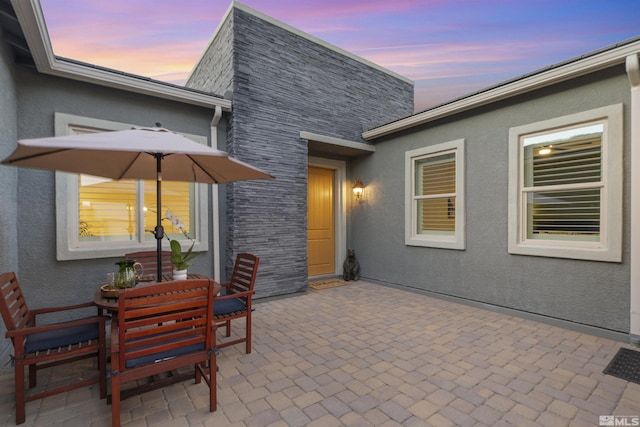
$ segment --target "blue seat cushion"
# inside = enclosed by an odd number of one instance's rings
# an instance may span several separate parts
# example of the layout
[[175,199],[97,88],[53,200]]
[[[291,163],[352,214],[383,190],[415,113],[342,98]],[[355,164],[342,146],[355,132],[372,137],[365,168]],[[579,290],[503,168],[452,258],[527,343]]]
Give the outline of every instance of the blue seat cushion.
[[233,298],[235,299],[222,300],[214,301],[213,311],[214,315],[226,314],[234,312],[239,311],[247,309],[243,300],[239,298]]
[[[97,340],[99,336],[99,323],[93,323],[91,324],[81,325],[52,331],[36,333],[28,335],[25,344],[25,351],[29,353],[62,347],[90,340]],[[63,323],[58,325],[64,325]]]
[[125,364],[126,368],[132,368],[144,364],[153,363],[172,358],[185,354],[200,351],[205,349],[205,343],[198,343],[173,349],[136,358],[127,360]]

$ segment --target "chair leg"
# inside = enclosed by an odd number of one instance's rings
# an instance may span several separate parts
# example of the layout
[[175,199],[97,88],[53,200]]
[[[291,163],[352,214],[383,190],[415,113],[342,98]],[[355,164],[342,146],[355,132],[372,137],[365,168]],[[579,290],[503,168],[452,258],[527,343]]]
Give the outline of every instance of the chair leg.
[[28,364],[29,378],[29,388],[33,388],[36,387],[37,383],[37,365],[35,364],[30,364],[29,366]]
[[100,337],[100,341],[101,343],[99,347],[98,354],[99,383],[100,389],[100,398],[103,399],[107,397],[107,374],[106,376],[107,365],[106,346],[105,342],[106,340],[105,335],[104,328],[101,328]]
[[112,373],[111,378],[111,383],[112,387],[111,394],[112,418],[112,427],[120,427],[120,386],[119,375]]
[[250,354],[252,350],[251,345],[251,339],[252,337],[251,332],[252,326],[251,317],[251,313],[250,310],[246,318],[246,334],[245,338],[246,340],[246,354]]
[[209,362],[209,376],[210,398],[210,412],[215,412],[217,409],[217,360],[216,356],[215,351],[212,351],[210,355]]
[[104,353],[98,356],[99,360],[98,364],[99,374],[100,399],[104,399],[107,397],[106,370],[107,369],[106,362],[106,357]]
[[16,424],[21,424],[25,422],[25,386],[24,369],[24,365],[19,361],[15,361],[15,391],[16,413]]
[[[204,364],[200,362],[196,362],[198,363],[194,366],[195,376],[195,383],[197,384],[201,383],[202,377],[202,373],[201,369],[203,369],[205,369]],[[201,368],[200,370],[199,365]]]
[[228,320],[226,322],[226,337],[230,337],[231,333],[231,322],[232,321]]

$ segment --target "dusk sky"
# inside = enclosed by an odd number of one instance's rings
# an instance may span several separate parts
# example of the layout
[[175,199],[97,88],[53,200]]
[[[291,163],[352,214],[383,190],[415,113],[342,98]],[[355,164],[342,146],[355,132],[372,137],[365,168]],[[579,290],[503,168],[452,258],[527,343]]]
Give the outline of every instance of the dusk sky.
[[[244,4],[289,25],[413,80],[415,84],[416,112],[521,75],[640,35],[640,0],[465,0],[243,0]],[[61,56],[182,85],[210,40],[231,2],[227,0],[40,0],[55,54]]]

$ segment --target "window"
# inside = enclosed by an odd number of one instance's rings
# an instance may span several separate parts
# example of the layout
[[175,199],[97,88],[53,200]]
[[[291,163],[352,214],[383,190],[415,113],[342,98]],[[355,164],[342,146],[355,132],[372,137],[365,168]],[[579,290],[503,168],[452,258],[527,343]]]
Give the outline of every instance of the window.
[[[87,175],[56,172],[57,260],[83,259],[122,256],[128,252],[156,248],[157,244],[154,235],[148,231],[153,230],[157,222],[156,181],[115,180]],[[168,210],[172,216],[180,216],[185,227],[186,236],[169,220],[162,222],[167,236],[179,240],[189,238],[195,240],[194,251],[208,251],[207,226],[207,193],[205,185],[181,182],[163,181],[161,215],[166,218]],[[56,135],[63,135],[129,129],[130,125],[56,113]],[[206,137],[185,135],[201,143],[206,143]],[[168,250],[168,241],[164,242]]]
[[622,105],[616,105],[510,129],[510,162],[509,253],[621,262],[622,210]]
[[[155,237],[150,232],[157,224],[156,181],[112,180],[83,174],[78,176],[79,201],[78,212],[78,243],[132,241],[155,241]],[[167,210],[171,215],[180,217],[185,225],[185,231],[189,238],[194,238],[192,226],[194,213],[192,208],[194,200],[194,183],[163,181],[162,186],[163,217],[167,217]],[[173,239],[180,239],[185,235],[175,228],[171,220],[163,223],[166,234]],[[142,203],[138,204],[140,198]]]
[[405,192],[406,196],[405,217],[405,245],[457,249],[465,249],[465,224],[464,175],[464,139],[405,152]]

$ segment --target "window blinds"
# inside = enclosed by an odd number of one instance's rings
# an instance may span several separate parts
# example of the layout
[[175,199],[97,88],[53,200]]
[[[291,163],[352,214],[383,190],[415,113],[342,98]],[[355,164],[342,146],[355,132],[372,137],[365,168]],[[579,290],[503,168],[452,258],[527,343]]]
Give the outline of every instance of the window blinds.
[[455,231],[456,176],[455,152],[422,159],[416,162],[416,197],[418,205],[417,230],[419,234],[432,233],[449,233]]
[[551,138],[544,142],[525,146],[525,159],[524,178],[528,218],[528,238],[537,238],[565,236],[567,239],[578,238],[597,240],[600,234],[602,174],[602,132],[575,135],[568,139],[558,141]]
[[[79,175],[79,224],[78,235],[80,241],[93,241],[97,240],[108,241],[154,239],[152,234],[144,232],[154,228],[156,224],[156,181],[146,181],[142,184],[143,192],[140,203],[138,200],[139,182],[134,180],[126,180],[116,181],[84,175]],[[161,212],[164,218],[167,210],[171,210],[172,215],[181,217],[186,227],[185,232],[192,235],[191,226],[193,222],[194,185],[189,183],[168,181],[163,183],[163,207]],[[164,221],[165,233],[173,237],[182,238],[182,232],[174,227],[170,221]],[[141,234],[138,217],[140,208],[142,209],[144,221]]]

